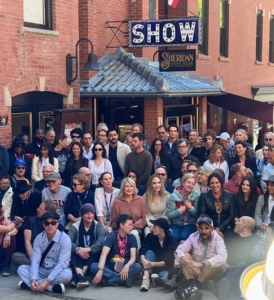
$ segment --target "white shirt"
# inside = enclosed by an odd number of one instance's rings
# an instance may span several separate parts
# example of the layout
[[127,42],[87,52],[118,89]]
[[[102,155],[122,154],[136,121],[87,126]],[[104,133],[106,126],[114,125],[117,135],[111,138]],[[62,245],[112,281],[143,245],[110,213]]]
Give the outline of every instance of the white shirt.
[[229,169],[228,165],[226,161],[220,162],[217,163],[217,162],[212,163],[208,160],[204,162],[203,166],[206,167],[210,168],[213,172],[216,169],[222,169],[224,171],[225,175],[225,182],[229,181],[228,180],[229,174]]
[[91,159],[93,155],[92,153],[93,143],[91,147],[90,147],[88,152],[87,153],[84,146],[83,148],[83,156],[89,160]]

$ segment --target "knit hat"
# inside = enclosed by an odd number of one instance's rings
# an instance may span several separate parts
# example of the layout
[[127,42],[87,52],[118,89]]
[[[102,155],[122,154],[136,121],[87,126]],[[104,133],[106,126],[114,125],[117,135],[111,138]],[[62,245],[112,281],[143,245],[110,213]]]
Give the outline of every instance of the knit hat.
[[95,214],[95,209],[94,205],[90,204],[91,203],[87,203],[85,204],[80,208],[81,216],[82,216],[86,213],[91,212]]

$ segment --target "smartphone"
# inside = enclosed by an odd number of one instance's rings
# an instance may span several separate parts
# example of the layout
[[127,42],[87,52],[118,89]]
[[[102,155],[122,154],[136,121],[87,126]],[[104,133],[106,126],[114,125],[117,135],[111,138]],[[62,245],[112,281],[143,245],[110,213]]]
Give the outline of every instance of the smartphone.
[[205,142],[207,142],[207,138],[203,138],[203,142],[207,143]]

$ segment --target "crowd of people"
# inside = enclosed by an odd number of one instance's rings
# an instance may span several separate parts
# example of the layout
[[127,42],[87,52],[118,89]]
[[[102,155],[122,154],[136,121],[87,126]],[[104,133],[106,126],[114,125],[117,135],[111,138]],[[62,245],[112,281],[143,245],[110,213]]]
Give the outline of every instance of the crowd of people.
[[102,286],[132,286],[132,281],[138,278],[142,279],[140,290],[145,292],[150,290],[150,283],[172,291],[177,300],[187,299],[200,300],[204,297],[201,289],[206,288],[211,290],[219,300],[229,298],[240,299],[239,280],[244,269],[253,263],[264,260],[274,234],[274,134],[268,131],[264,136],[264,142],[256,152],[248,141],[249,136],[244,129],[238,129],[233,138],[226,131],[218,136],[210,129],[202,136],[194,129],[183,133],[184,138],[179,138],[179,129],[175,124],[166,128],[163,124],[157,128],[157,135],[149,147],[141,124],[132,125],[132,132],[124,142],[119,141],[117,129],[109,129],[106,123],[99,123],[95,140],[89,132],[83,133],[80,128],[74,128],[70,133],[72,142],[68,145],[66,134],[56,134],[52,128],[45,134],[40,128],[35,131],[33,142],[29,143],[28,136],[22,133],[15,137],[10,148],[0,147],[0,260],[2,276],[10,276],[10,262],[18,266],[19,288],[40,292],[46,290],[61,294],[65,292],[65,285],[70,285],[80,289],[89,285],[87,272],[91,272],[92,284]]

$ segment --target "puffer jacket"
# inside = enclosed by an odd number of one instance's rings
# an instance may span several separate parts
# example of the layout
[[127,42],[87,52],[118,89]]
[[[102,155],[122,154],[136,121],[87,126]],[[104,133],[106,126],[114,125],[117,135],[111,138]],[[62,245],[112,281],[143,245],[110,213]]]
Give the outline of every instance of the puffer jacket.
[[227,227],[233,221],[234,215],[233,194],[227,191],[222,191],[222,194],[220,199],[222,207],[222,210],[220,214],[220,224],[218,224],[218,215],[216,211],[215,201],[217,200],[213,195],[211,190],[208,190],[210,191],[201,194],[200,196],[198,208],[199,214],[207,214],[213,220],[214,226],[214,227],[218,227],[221,231],[224,231]]
[[192,204],[192,208],[183,213],[179,208],[182,204],[183,206],[184,197],[181,192],[182,188],[183,187],[179,186],[172,193],[168,202],[168,212],[167,210],[168,217],[171,221],[172,224],[175,224],[183,227],[184,225],[184,215],[188,213],[188,224],[196,224],[196,222],[198,215],[198,202],[200,194],[195,190],[192,191],[188,197],[188,200],[190,200]]

